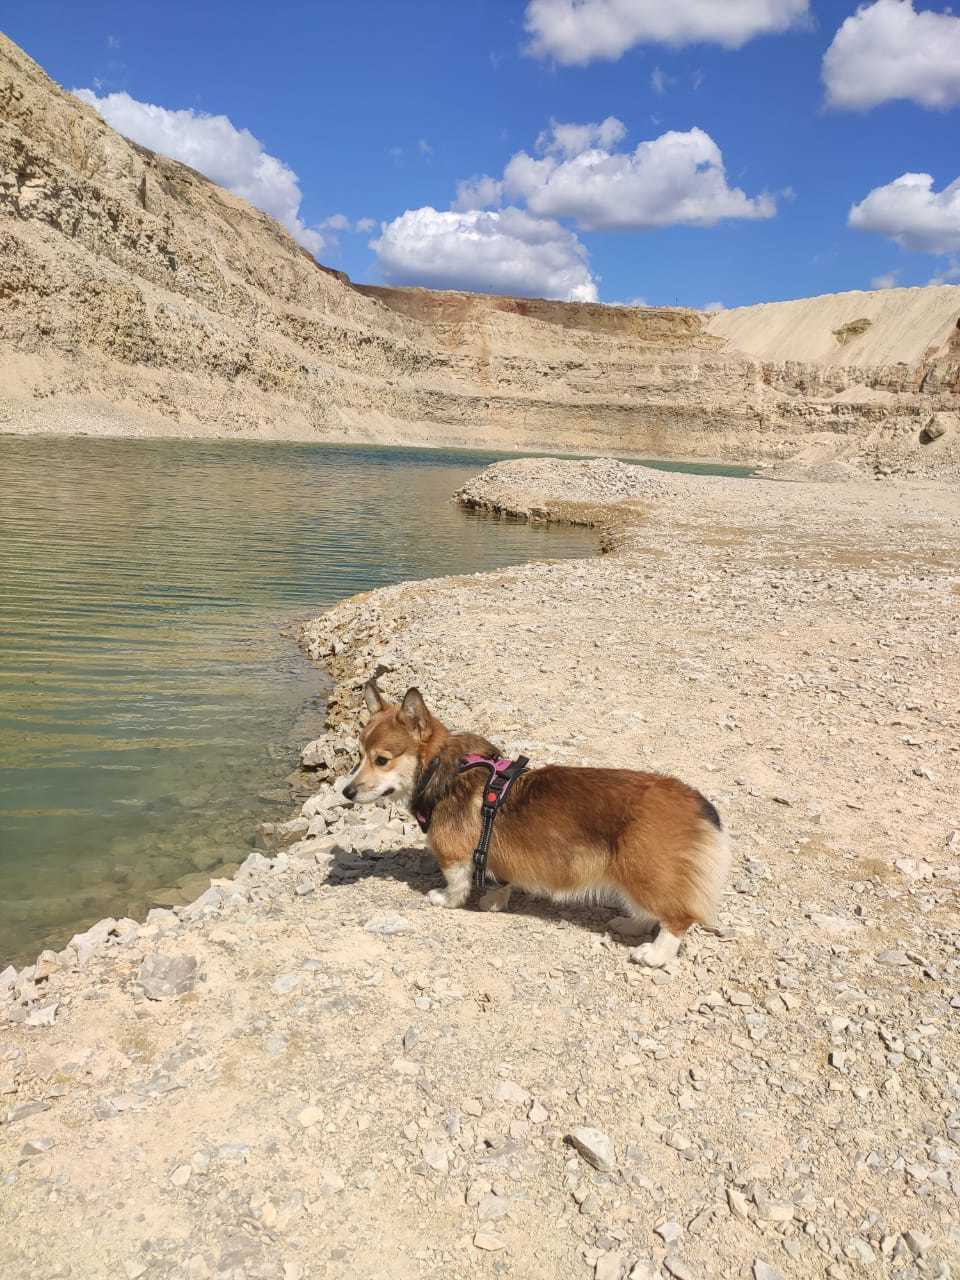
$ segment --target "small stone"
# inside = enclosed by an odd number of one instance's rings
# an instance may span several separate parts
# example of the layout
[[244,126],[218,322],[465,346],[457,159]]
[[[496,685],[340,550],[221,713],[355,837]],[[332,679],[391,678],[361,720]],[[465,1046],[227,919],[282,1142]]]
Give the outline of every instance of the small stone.
[[117,922],[112,917],[98,922],[85,932],[72,937],[68,946],[76,956],[76,964],[82,968],[96,951],[106,945]]
[[399,915],[392,914],[373,917],[365,923],[364,928],[367,932],[383,936],[392,936],[410,931],[413,927],[409,920]]
[[298,973],[281,975],[271,984],[271,990],[278,995],[285,995],[289,994],[298,988],[302,980],[302,975]]
[[769,1201],[761,1204],[758,1208],[759,1216],[763,1221],[775,1223],[783,1223],[792,1221],[795,1211],[794,1207],[791,1203]]
[[678,1222],[670,1220],[659,1223],[655,1228],[655,1233],[661,1237],[665,1244],[669,1245],[674,1243],[679,1239],[682,1234],[682,1228]]
[[549,1118],[549,1113],[540,1101],[534,1101],[530,1108],[528,1115],[529,1120],[535,1124],[544,1124]]
[[272,863],[259,852],[253,850],[236,871],[237,878],[247,879],[268,873],[272,868]]
[[56,1018],[57,1012],[60,1007],[60,1001],[55,1001],[45,1006],[32,1010],[29,1014],[26,1021],[28,1027],[46,1027],[53,1026]]
[[609,1251],[600,1255],[595,1265],[595,1280],[621,1280],[625,1270],[627,1259],[623,1253],[615,1251]]
[[0,995],[12,992],[16,984],[17,978],[17,970],[12,966],[8,966],[2,971],[0,971]]
[[425,1164],[436,1172],[445,1175],[449,1170],[449,1150],[441,1143],[425,1143],[422,1148],[422,1156]]
[[855,1237],[849,1240],[844,1250],[845,1255],[852,1260],[860,1263],[866,1267],[876,1262],[876,1254],[867,1242],[860,1238]]
[[746,1196],[742,1192],[735,1188],[731,1187],[727,1189],[727,1196],[728,1204],[732,1213],[737,1217],[743,1220],[747,1219],[749,1215],[749,1203]]
[[884,965],[894,967],[904,967],[910,965],[911,961],[905,951],[899,950],[885,950],[876,956],[877,962]]
[[26,1142],[21,1149],[21,1158],[29,1158],[35,1156],[44,1154],[52,1149],[56,1144],[54,1139],[47,1137],[45,1138],[39,1138]]
[[417,1026],[412,1025],[405,1031],[402,1042],[404,1051],[408,1053],[415,1047],[420,1038],[420,1030]]
[[47,949],[40,953],[34,967],[34,981],[39,982],[48,979],[61,969],[62,965],[56,953],[51,950]]
[[313,1126],[323,1119],[324,1114],[321,1108],[314,1106],[308,1106],[301,1111],[298,1115],[298,1121],[303,1128],[309,1128]]
[[786,1280],[781,1272],[764,1261],[758,1258],[754,1260],[752,1270],[753,1280]]
[[147,998],[153,1000],[164,1000],[174,998],[192,991],[196,983],[198,966],[196,958],[186,955],[168,955],[154,954],[147,957],[140,966],[137,980]]
[[646,1258],[637,1261],[634,1265],[629,1274],[629,1280],[657,1280],[659,1274],[659,1270],[650,1259]]
[[918,1231],[910,1230],[902,1233],[901,1239],[914,1257],[923,1257],[930,1249],[933,1243],[930,1237]]
[[175,1187],[182,1188],[186,1186],[190,1179],[193,1170],[189,1164],[182,1164],[173,1170],[170,1176],[170,1181]]
[[857,927],[854,921],[840,916],[816,912],[810,912],[808,918],[818,929],[831,936],[839,936],[849,932]]
[[6,1115],[6,1124],[13,1124],[27,1118],[32,1115],[43,1113],[49,1109],[48,1103],[40,1101],[34,1101],[9,1109]]
[[674,1254],[669,1254],[664,1258],[663,1265],[666,1271],[677,1280],[694,1280],[694,1273],[680,1257]]
[[477,1207],[479,1221],[496,1221],[508,1215],[510,1202],[506,1197],[502,1197],[495,1194],[488,1194],[481,1199]]
[[531,1096],[529,1092],[511,1081],[503,1080],[498,1083],[494,1091],[494,1098],[498,1101],[510,1103],[517,1106],[527,1106],[531,1101]]
[[308,798],[301,807],[301,816],[310,819],[321,813],[346,807],[348,803],[339,791],[330,787]]
[[211,885],[193,901],[183,909],[182,914],[184,919],[195,920],[216,915],[222,911],[224,904],[224,895],[222,890],[218,887]]
[[491,1252],[506,1249],[507,1243],[504,1238],[493,1232],[480,1230],[474,1235],[473,1242],[475,1247],[482,1250]]
[[586,1161],[602,1172],[612,1172],[617,1166],[612,1141],[604,1132],[592,1127],[581,1127],[572,1131],[568,1139]]

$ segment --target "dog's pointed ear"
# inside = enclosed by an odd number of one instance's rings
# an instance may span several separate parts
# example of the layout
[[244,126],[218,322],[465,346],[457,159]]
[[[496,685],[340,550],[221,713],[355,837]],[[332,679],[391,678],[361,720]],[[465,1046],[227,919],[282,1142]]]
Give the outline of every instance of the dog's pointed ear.
[[366,682],[363,689],[364,701],[372,716],[384,710],[387,705],[376,682],[375,676]]
[[407,690],[400,707],[399,718],[404,725],[418,738],[423,738],[429,731],[431,719],[430,713],[419,690],[414,687]]

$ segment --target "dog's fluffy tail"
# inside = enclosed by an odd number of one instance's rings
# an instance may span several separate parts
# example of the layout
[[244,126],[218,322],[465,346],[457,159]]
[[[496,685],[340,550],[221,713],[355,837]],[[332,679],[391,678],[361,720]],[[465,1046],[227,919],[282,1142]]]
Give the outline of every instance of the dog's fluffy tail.
[[691,846],[690,875],[690,915],[705,924],[713,924],[716,919],[720,901],[729,872],[732,858],[732,852],[728,835],[721,825],[713,807],[709,806],[711,813],[705,813],[699,825],[699,830]]

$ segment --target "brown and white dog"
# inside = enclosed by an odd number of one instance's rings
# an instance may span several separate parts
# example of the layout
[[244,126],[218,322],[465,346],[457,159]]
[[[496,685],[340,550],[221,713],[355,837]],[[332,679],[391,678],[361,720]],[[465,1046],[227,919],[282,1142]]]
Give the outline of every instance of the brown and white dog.
[[[655,968],[671,962],[691,924],[713,921],[729,867],[729,845],[716,810],[698,791],[670,776],[619,769],[548,766],[528,771],[516,779],[494,822],[488,866],[502,886],[484,895],[478,905],[492,911],[506,906],[512,887],[558,901],[619,902],[627,909],[634,934],[657,934],[634,953],[634,958]],[[468,753],[497,758],[501,753],[487,739],[468,733],[452,733],[429,711],[418,689],[408,690],[400,705],[387,704],[373,679],[363,689],[371,718],[361,732],[361,762],[341,787],[345,799],[365,804],[391,795],[408,803],[414,812],[429,814],[428,842],[445,876],[447,889],[430,891],[429,900],[437,906],[462,907],[471,892],[473,851],[479,838],[481,797],[488,774],[481,767],[460,772],[461,759]]]

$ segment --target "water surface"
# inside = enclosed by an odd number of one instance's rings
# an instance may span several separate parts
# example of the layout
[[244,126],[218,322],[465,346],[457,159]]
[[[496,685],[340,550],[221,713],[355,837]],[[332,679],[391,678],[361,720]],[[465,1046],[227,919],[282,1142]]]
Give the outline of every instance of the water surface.
[[298,652],[290,625],[356,592],[405,579],[474,572],[528,560],[592,554],[595,540],[587,531],[490,521],[463,512],[449,500],[456,487],[499,455],[284,444],[0,437],[0,964],[31,960],[42,946],[61,947],[74,931],[106,915],[141,915],[172,887],[195,897],[209,871],[246,857],[255,823],[271,815],[263,792],[283,792],[283,777],[296,765],[296,747],[322,730],[323,678]]

